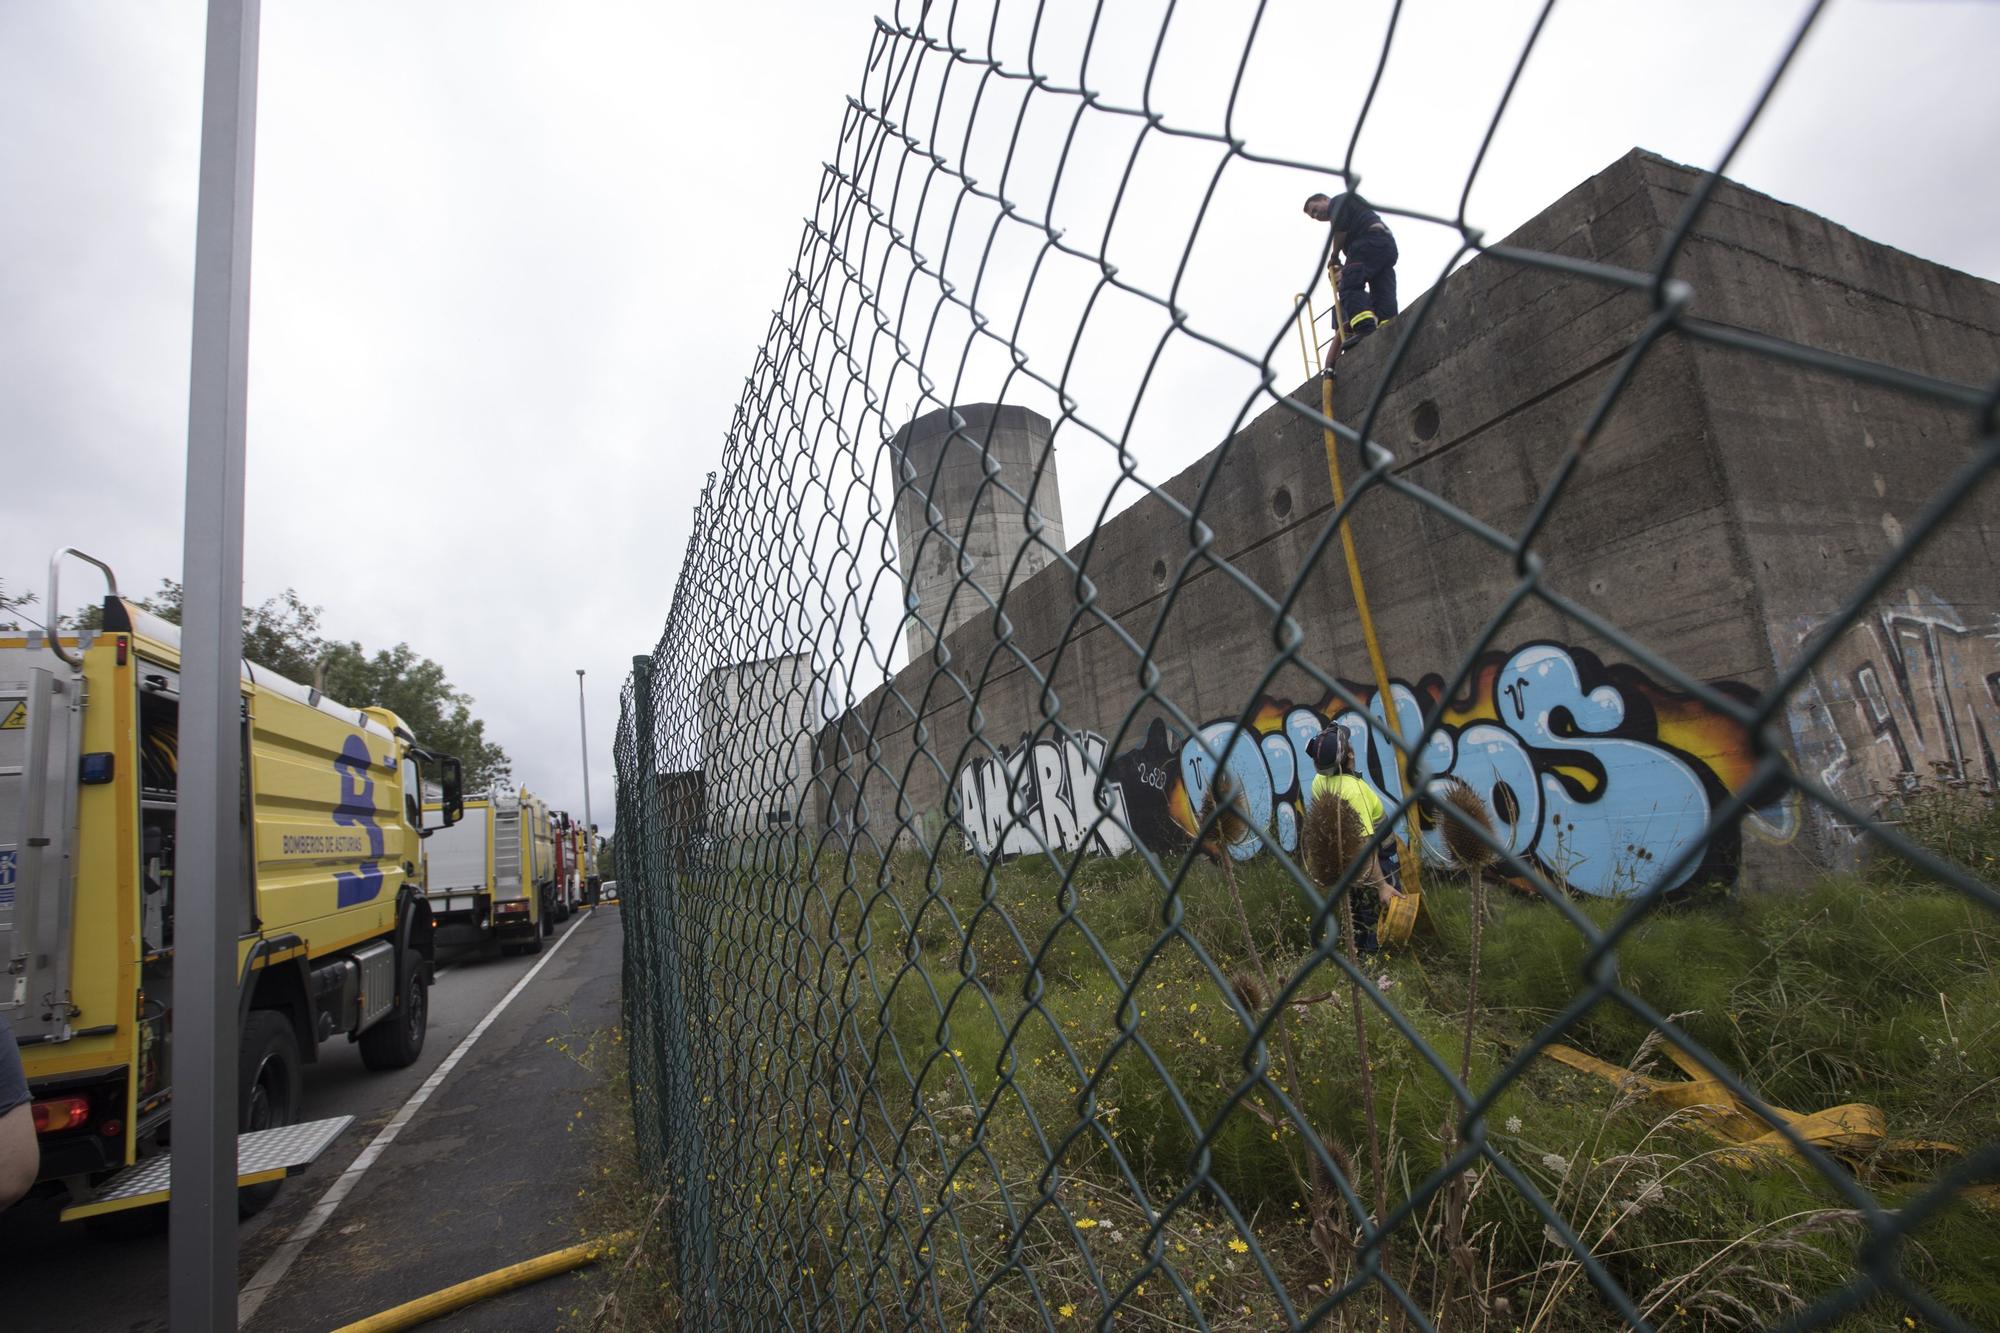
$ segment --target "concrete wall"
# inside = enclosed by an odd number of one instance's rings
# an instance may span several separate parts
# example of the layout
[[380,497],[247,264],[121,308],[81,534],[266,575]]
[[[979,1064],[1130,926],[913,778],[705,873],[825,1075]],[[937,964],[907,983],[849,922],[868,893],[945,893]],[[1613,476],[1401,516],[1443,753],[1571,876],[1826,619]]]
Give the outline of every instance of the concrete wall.
[[[1499,813],[1512,846],[1590,893],[1630,890],[1691,845],[1701,857],[1677,882],[1787,883],[1842,853],[1841,834],[1791,799],[1775,800],[1711,846],[1699,837],[1710,812],[1750,771],[1751,740],[1736,722],[1592,626],[1597,616],[1692,679],[1744,700],[1771,685],[1808,631],[1838,607],[1972,448],[1970,413],[1674,334],[1654,344],[1612,407],[1534,546],[1542,579],[1584,615],[1529,596],[1497,627],[1490,623],[1523,580],[1512,556],[1421,501],[1378,484],[1354,508],[1354,535],[1407,734],[1419,710],[1451,692],[1429,761],[1470,781]],[[1283,402],[1071,552],[1097,589],[1080,628],[1069,578],[1053,569],[1007,599],[1015,652],[948,635],[956,682],[919,660],[821,738],[824,788],[882,842],[907,826],[934,838],[949,819],[993,855],[1055,845],[1116,851],[1131,837],[1162,851],[1183,844],[1220,752],[1247,719],[1229,762],[1267,837],[1290,847],[1298,818],[1304,738],[1331,719],[1367,738],[1334,683],[1381,715],[1337,542],[1323,540],[1333,500],[1318,425]],[[1354,426],[1377,403],[1371,433],[1397,456],[1393,474],[1500,534],[1517,534],[1653,312],[1646,294],[1488,253],[1450,275],[1417,339],[1385,385],[1397,337],[1376,337],[1343,360],[1336,416]],[[1999,364],[2000,289],[1879,246],[1754,192],[1724,185],[1681,252],[1675,274],[1695,285],[1693,316],[1961,382],[1990,382]],[[1963,771],[1990,766],[2000,662],[1989,662],[1996,501],[1977,493],[1781,717],[1801,767],[1855,796],[1896,767],[1948,753]],[[1637,270],[1652,267],[1699,174],[1635,151],[1557,201],[1504,245]],[[1297,644],[1288,655],[1270,606],[1296,585]],[[1191,549],[1186,511],[1209,476],[1206,551]],[[1382,746],[1366,747],[1368,777],[1393,798],[1401,782]],[[1341,447],[1350,486],[1361,471],[1355,449]],[[1230,851],[1252,857],[1265,842],[1245,836]],[[1148,673],[1138,651],[1158,636]]]
[[[899,567],[914,602],[915,616],[905,627],[911,663],[928,660],[938,636],[948,637],[970,621],[991,619],[992,605],[1053,562],[1066,547],[1049,420],[1019,405],[972,404],[930,412],[905,426],[890,443],[898,482],[895,505]],[[1031,512],[1040,532],[1031,531]]]
[[[1758,615],[1772,660],[1782,669],[1797,661],[1803,641],[1837,617],[1864,579],[1902,544],[1910,524],[1975,452],[1974,411],[1832,373],[1801,371],[1704,345],[1693,354],[1708,435],[1734,508],[1740,565],[1755,583]],[[1903,566],[1794,693],[1783,719],[1800,771],[1869,806],[1876,795],[1935,778],[2000,784],[2000,651],[1993,636],[1999,627],[2000,501],[1990,480],[1972,492],[1942,532]],[[1705,318],[1959,384],[1990,386],[2000,374],[2000,299],[1993,285],[1866,240],[1820,218],[1739,188],[1723,188],[1688,246],[1681,270],[1700,294],[1694,310]],[[1802,846],[1837,864],[1852,852],[1852,836],[1838,820],[1806,820]]]
[[662,774],[671,823],[704,822],[707,830],[725,836],[752,836],[795,825],[813,826],[824,804],[809,797],[816,734],[824,721],[823,691],[809,655],[795,654],[736,664],[711,673],[702,690],[700,706],[704,763],[698,784],[687,780],[694,774]]

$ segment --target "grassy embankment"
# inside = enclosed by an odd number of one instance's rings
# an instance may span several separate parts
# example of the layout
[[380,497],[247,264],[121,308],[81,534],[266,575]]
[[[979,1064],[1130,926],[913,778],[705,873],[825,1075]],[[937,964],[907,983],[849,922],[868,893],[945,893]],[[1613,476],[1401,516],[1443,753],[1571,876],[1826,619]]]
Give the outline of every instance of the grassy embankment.
[[[1397,1023],[1365,1005],[1365,1065],[1347,976],[1313,953],[1302,892],[1269,857],[1240,867],[1194,866],[1175,901],[1181,933],[1163,937],[1163,891],[1133,859],[1086,861],[1065,891],[1056,867],[1026,857],[992,873],[967,860],[930,877],[916,858],[831,876],[789,933],[743,931],[755,913],[718,916],[717,1070],[736,1112],[720,1204],[740,1210],[742,1253],[795,1301],[831,1314],[872,1301],[956,1329],[972,1311],[991,1328],[1094,1322],[1120,1293],[1119,1321],[1253,1329],[1286,1320],[1274,1282],[1300,1314],[1356,1276],[1355,1227],[1345,1201],[1308,1151],[1302,1122],[1348,1173],[1360,1204],[1393,1215],[1448,1155],[1455,1109],[1447,1084]],[[1653,914],[1617,950],[1621,983],[1716,1055],[1773,1105],[1807,1113],[1850,1102],[1879,1106],[1891,1137],[1974,1145],[2000,1136],[2000,918],[1893,865],[1796,895],[1747,894],[1730,903]],[[1861,1227],[1846,1198],[1802,1161],[1777,1153],[1746,1161],[1702,1129],[1696,1117],[1540,1057],[1499,1096],[1485,1119],[1487,1142],[1546,1199],[1649,1320],[1664,1328],[1765,1327],[1848,1280]],[[1488,888],[1468,1044],[1473,935],[1467,884],[1431,878],[1427,930],[1405,951],[1367,966],[1409,1031],[1481,1090],[1579,993],[1584,940],[1551,906]],[[1559,1330],[1608,1327],[1613,1314],[1552,1228],[1490,1160],[1397,1226],[1382,1263],[1440,1328]],[[2000,1326],[2000,1214],[1960,1203],[1931,1218],[1904,1253],[1905,1272],[1974,1326]],[[1645,1022],[1612,1001],[1578,1018],[1564,1038],[1592,1055],[1669,1080],[1682,1078]],[[1991,877],[2000,831],[1992,806],[1939,798],[1910,809],[1910,829]],[[1878,1150],[1855,1154],[1849,1169],[1886,1208],[1908,1199],[1941,1158]],[[1246,1076],[1247,1015],[1304,967],[1301,998],[1268,1033],[1264,1079]],[[1328,1322],[1337,1327],[1386,1327],[1398,1318],[1378,1283],[1365,1282]],[[644,1327],[661,1308],[656,1270],[621,1297],[621,1314]],[[780,1055],[801,1018],[831,1044],[813,1069]],[[1849,1319],[1854,1328],[1902,1326],[1906,1309],[1885,1296]],[[805,949],[782,974],[764,966],[786,938]],[[1587,901],[1578,910],[1605,926],[1619,908]]]

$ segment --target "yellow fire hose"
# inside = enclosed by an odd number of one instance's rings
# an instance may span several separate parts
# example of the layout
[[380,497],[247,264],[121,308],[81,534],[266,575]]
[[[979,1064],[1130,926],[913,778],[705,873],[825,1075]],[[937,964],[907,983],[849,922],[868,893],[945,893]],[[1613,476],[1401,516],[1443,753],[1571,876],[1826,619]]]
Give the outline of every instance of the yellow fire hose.
[[[1350,521],[1342,518],[1339,531],[1360,628],[1388,728],[1399,740],[1402,736],[1399,712],[1372,616]],[[1422,888],[1422,841],[1417,805],[1413,800],[1405,810],[1410,856],[1405,872],[1409,880],[1409,892],[1420,897]],[[1324,428],[1324,445],[1336,510],[1345,503],[1345,491],[1337,455],[1337,437],[1332,429]],[[1323,415],[1330,421],[1334,419],[1334,383],[1331,373],[1321,375]],[[1316,374],[1313,359],[1306,356],[1306,346],[1318,347],[1316,328],[1308,340],[1305,323],[1298,326],[1307,376]],[[1416,902],[1411,902],[1395,921],[1398,943],[1414,924]],[[1341,312],[1337,297],[1333,311],[1335,328],[1334,363],[1338,360],[1344,341],[1340,324]],[[1309,295],[1301,295],[1301,316],[1316,324]]]
[[335,1333],[393,1333],[415,1327],[479,1301],[594,1262],[604,1254],[631,1241],[632,1233],[627,1231],[560,1250],[470,1279],[342,1327]]

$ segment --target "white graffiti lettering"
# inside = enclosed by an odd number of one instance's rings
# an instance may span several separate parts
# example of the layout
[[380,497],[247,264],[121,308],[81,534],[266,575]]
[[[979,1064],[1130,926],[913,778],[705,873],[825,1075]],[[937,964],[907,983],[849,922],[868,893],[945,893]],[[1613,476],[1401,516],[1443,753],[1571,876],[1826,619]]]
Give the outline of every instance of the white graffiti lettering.
[[[1806,686],[1794,695],[1788,710],[1801,765],[1839,795],[1864,802],[1935,780],[2000,784],[2000,623],[1981,628],[1935,597],[1910,589],[1903,603],[1880,606],[1841,635],[1817,662]],[[1816,636],[1820,623],[1809,620],[1796,626],[1801,647]],[[1836,842],[1851,844],[1856,836],[1843,825],[1829,824]]]
[[977,758],[959,773],[958,786],[960,822],[971,848],[987,859],[1038,851],[1075,851],[1082,846],[1099,855],[1116,855],[1131,849],[1130,826],[1122,784],[1104,780],[1107,742],[1093,733],[1081,733],[1067,739],[1028,741],[1000,758]]

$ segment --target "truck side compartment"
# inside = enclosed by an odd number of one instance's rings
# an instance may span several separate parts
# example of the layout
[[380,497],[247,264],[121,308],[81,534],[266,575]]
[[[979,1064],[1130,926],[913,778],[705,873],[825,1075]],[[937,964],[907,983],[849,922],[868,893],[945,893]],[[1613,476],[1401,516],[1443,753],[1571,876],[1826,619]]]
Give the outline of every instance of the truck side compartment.
[[[104,602],[103,630],[50,642],[41,635],[0,636],[0,720],[18,703],[21,725],[0,727],[0,1018],[15,1029],[34,1100],[45,1107],[40,1188],[67,1190],[76,1209],[105,1175],[165,1151],[172,1108],[172,1020],[179,689],[179,629],[112,595]],[[422,1049],[434,944],[423,895],[421,836],[455,821],[459,807],[456,760],[426,752],[392,712],[347,707],[247,662],[242,680],[245,882],[231,893],[239,917],[239,1012],[245,1037],[247,1130],[288,1125],[298,1113],[296,1068],[337,1034],[359,1043],[370,1068],[410,1063]],[[426,815],[421,798],[427,771],[444,798]],[[245,1189],[241,1206],[251,1212],[270,1191]],[[79,1215],[123,1206],[97,1202]]]

